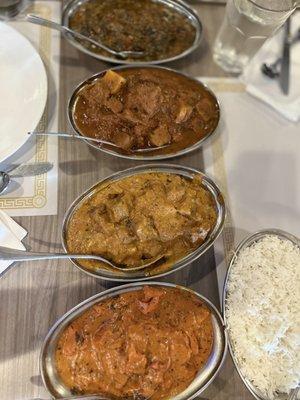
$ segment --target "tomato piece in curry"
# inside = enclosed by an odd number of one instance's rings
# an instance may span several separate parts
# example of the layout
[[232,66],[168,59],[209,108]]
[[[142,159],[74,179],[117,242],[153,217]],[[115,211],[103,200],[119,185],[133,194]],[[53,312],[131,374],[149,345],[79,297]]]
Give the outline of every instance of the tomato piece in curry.
[[63,383],[75,394],[87,394],[98,393],[119,398],[133,398],[159,400],[174,396],[185,390],[194,379],[199,370],[207,361],[212,351],[213,339],[213,331],[211,313],[208,307],[192,292],[180,289],[155,286],[144,286],[143,290],[133,290],[97,303],[72,322],[62,333],[58,341],[55,355],[57,372]]

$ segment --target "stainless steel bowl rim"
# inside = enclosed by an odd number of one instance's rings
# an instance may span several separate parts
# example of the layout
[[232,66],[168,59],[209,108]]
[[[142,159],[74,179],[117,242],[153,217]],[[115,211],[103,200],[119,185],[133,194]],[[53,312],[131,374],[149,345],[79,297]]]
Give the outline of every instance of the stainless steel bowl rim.
[[230,261],[228,269],[226,274],[223,288],[222,301],[223,318],[226,332],[227,332],[228,344],[229,352],[233,361],[235,368],[243,382],[251,394],[258,400],[269,400],[269,398],[264,397],[254,386],[242,373],[239,365],[235,356],[229,330],[227,324],[226,311],[225,307],[226,303],[228,284],[232,267],[237,259],[240,251],[261,239],[266,236],[270,235],[274,235],[280,238],[288,240],[300,247],[300,239],[293,235],[287,232],[280,229],[274,228],[270,228],[266,229],[260,230],[248,236],[239,243]]
[[77,135],[84,137],[84,136],[76,126],[73,117],[73,106],[78,92],[87,84],[101,76],[109,70],[117,71],[119,70],[134,69],[138,68],[159,69],[171,72],[191,80],[204,87],[206,91],[213,96],[218,106],[219,116],[216,126],[212,131],[197,142],[190,146],[180,150],[175,153],[156,155],[146,155],[147,153],[139,155],[137,154],[121,154],[111,149],[104,147],[100,147],[87,140],[85,142],[90,146],[99,151],[121,158],[140,161],[159,160],[163,160],[180,156],[196,150],[202,146],[204,142],[211,138],[218,128],[221,114],[220,102],[214,92],[204,83],[195,78],[183,73],[167,67],[156,66],[143,63],[108,68],[89,77],[77,85],[69,99],[67,111],[67,117],[72,128]]
[[[187,49],[181,53],[175,56],[164,59],[149,61],[145,63],[152,65],[165,63],[177,60],[186,56],[195,50],[200,45],[202,38],[203,27],[200,19],[196,11],[190,6],[182,0],[155,0],[155,2],[160,2],[174,9],[179,13],[187,16],[196,31],[195,39],[192,45]],[[92,52],[83,46],[75,39],[70,35],[65,34],[65,37],[72,45],[82,52],[100,60],[115,64],[120,64],[124,65],[129,64],[139,64],[139,62],[120,60]],[[62,19],[62,24],[69,27],[69,18],[77,7],[90,0],[72,0],[63,8]]]
[[[226,207],[224,198],[219,188],[209,176],[193,168],[180,165],[172,164],[154,163],[152,164],[141,165],[116,172],[99,181],[86,190],[73,201],[66,212],[62,224],[62,232],[61,237],[63,250],[67,253],[66,238],[65,239],[68,222],[74,211],[88,196],[92,194],[96,187],[100,184],[122,179],[126,177],[138,174],[150,172],[156,172],[169,173],[190,178],[196,175],[201,175],[204,182],[208,185],[206,187],[214,198],[217,210],[217,221],[213,230],[203,244],[195,250],[176,262],[171,268],[158,274],[147,276],[143,275],[139,276],[129,272],[127,276],[119,276],[111,271],[102,270],[97,273],[83,267],[73,259],[70,259],[74,266],[83,272],[98,279],[119,282],[133,282],[144,281],[168,275],[183,268],[196,260],[207,251],[214,243],[221,233],[224,225],[226,214]],[[143,274],[143,271],[137,271],[137,274]]]
[[[68,323],[98,302],[117,295],[121,292],[126,292],[126,289],[131,290],[140,289],[144,286],[158,286],[173,287],[188,291],[192,293],[202,300],[211,309],[212,313],[216,320],[219,327],[219,333],[221,336],[221,342],[222,352],[217,364],[214,366],[214,370],[204,385],[199,388],[190,396],[182,398],[178,395],[169,400],[191,400],[198,396],[201,393],[211,384],[218,374],[225,361],[227,353],[228,343],[227,333],[224,324],[221,314],[212,302],[204,296],[197,292],[189,288],[179,285],[171,283],[151,281],[152,282],[136,282],[111,288],[94,295],[83,301],[68,311],[56,321],[47,334],[42,345],[39,358],[39,367],[43,383],[45,387],[52,397],[54,395],[47,385],[46,367],[44,365],[49,355],[47,349],[53,335],[58,335]],[[57,334],[56,332],[60,326],[61,328]],[[54,347],[56,343],[54,338]],[[194,381],[198,378],[196,377]]]

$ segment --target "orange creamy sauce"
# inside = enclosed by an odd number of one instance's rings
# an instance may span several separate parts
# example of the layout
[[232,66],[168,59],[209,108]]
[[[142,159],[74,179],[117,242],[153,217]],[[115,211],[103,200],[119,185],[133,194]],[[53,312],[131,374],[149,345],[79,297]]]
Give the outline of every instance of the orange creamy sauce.
[[119,398],[132,397],[140,398],[163,399],[176,395],[188,387],[201,367],[206,363],[212,350],[213,340],[213,331],[210,311],[204,303],[192,293],[175,288],[146,286],[141,290],[131,291],[100,302],[86,311],[65,329],[58,340],[56,351],[56,369],[63,383],[70,388],[73,394],[85,394],[100,393]]
[[[209,191],[202,185],[200,176],[189,180],[174,174],[152,172],[134,175],[96,188],[95,192],[82,203],[70,218],[67,230],[67,244],[68,252],[75,253],[100,255],[124,268],[135,267],[162,256],[164,257],[150,268],[166,268],[201,245],[215,225],[217,219],[214,199]],[[88,269],[109,268],[106,264],[93,260],[80,260],[80,264]]]

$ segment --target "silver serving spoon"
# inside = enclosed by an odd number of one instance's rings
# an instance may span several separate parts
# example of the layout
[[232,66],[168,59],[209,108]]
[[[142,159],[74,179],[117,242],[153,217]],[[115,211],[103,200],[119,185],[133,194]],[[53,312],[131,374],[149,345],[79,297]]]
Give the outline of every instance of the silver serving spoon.
[[164,254],[151,259],[151,261],[144,263],[137,267],[131,267],[129,268],[125,266],[122,267],[100,256],[92,254],[80,254],[58,253],[32,252],[13,249],[1,246],[0,247],[0,260],[15,261],[29,261],[51,259],[92,259],[103,262],[107,264],[112,268],[119,271],[128,272],[141,270],[149,267],[165,257]]
[[100,145],[104,144],[115,147],[120,149],[125,150],[131,153],[142,153],[149,152],[164,148],[170,145],[168,144],[164,145],[150,148],[127,150],[122,148],[116,144],[112,142],[102,139],[94,138],[86,136],[82,136],[74,134],[70,134],[61,132],[43,132],[31,131],[33,132],[28,132],[29,135],[44,136],[55,136],[68,138],[77,139],[85,141],[90,141],[96,143]]
[[48,162],[43,162],[39,163],[25,164],[11,168],[9,171],[0,171],[0,194],[4,193],[8,187],[11,181],[11,178],[16,178],[20,177],[40,175],[45,173],[52,169],[53,164]]
[[90,43],[91,45],[107,52],[113,55],[117,58],[123,59],[134,58],[139,58],[143,56],[145,52],[133,51],[116,51],[97,41],[84,35],[65,26],[57,23],[37,16],[32,14],[18,14],[16,15],[11,15],[9,18],[8,16],[0,15],[0,20],[7,21],[5,20],[11,19],[19,21],[24,21],[43,26],[60,31],[64,34],[68,34]]

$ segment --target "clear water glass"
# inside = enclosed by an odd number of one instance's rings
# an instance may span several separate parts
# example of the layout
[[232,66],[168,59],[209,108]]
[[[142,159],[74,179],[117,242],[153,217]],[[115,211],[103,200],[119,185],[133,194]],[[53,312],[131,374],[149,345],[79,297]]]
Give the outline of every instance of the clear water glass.
[[19,4],[20,2],[20,0],[0,0],[0,9],[8,8],[9,7],[13,7]]
[[249,61],[255,54],[266,40],[284,23],[298,5],[296,0],[227,0],[227,4],[224,19],[214,44],[213,53],[214,60],[224,71],[235,73],[241,73]]
[[30,1],[31,0],[0,0],[0,20],[5,19],[3,20],[12,18],[24,10],[29,5]]

